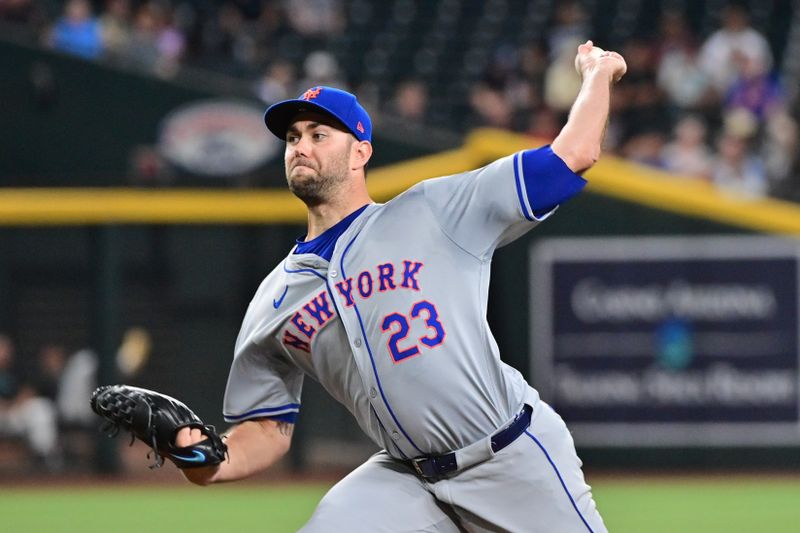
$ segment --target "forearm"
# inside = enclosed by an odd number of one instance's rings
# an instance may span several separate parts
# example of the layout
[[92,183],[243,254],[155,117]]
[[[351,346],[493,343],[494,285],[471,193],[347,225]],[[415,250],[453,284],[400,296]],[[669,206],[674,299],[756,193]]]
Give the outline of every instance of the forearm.
[[608,73],[601,71],[594,71],[585,76],[580,92],[571,110],[568,121],[551,145],[552,150],[575,172],[582,172],[592,166],[600,157],[602,143],[608,121],[609,113],[612,81]]
[[185,477],[194,484],[203,485],[239,480],[250,476],[266,469],[282,458],[289,449],[293,425],[268,419],[263,419],[244,422],[233,427],[228,433],[225,439],[228,450],[228,459],[221,464],[213,467],[194,468],[182,470]]

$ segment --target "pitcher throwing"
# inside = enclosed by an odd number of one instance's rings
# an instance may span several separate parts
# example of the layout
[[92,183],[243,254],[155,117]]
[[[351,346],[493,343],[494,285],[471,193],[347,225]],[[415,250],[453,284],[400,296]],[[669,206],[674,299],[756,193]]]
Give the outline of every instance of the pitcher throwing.
[[[296,99],[273,104],[265,114],[267,129],[286,142],[285,162],[288,187],[308,207],[308,230],[281,264],[266,277],[249,306],[238,337],[224,401],[224,418],[234,424],[226,435],[227,460],[182,470],[189,480],[200,485],[241,479],[270,466],[287,452],[300,404],[304,373],[311,376],[352,413],[365,433],[383,449],[333,487],[322,500],[302,532],[426,532],[493,531],[565,533],[606,531],[581,470],[581,463],[566,425],[514,368],[504,365],[486,320],[490,267],[493,252],[532,229],[583,188],[585,180],[578,175],[597,162],[607,121],[612,84],[625,73],[626,65],[620,54],[599,50],[589,41],[578,48],[576,65],[584,80],[566,125],[550,146],[516,153],[474,171],[423,181],[385,204],[374,203],[367,194],[365,170],[372,154],[370,117],[352,94],[330,87],[313,87]],[[186,453],[207,439],[201,425],[181,428],[174,444]]]

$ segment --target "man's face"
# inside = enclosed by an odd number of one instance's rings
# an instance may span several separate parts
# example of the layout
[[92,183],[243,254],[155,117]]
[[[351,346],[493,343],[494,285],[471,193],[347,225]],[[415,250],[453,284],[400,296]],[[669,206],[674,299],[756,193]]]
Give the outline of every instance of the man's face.
[[309,112],[298,115],[288,129],[286,138],[285,165],[287,180],[291,192],[311,207],[331,199],[338,189],[349,180],[351,174],[350,161],[355,138],[347,132],[341,130],[331,118],[318,113]]

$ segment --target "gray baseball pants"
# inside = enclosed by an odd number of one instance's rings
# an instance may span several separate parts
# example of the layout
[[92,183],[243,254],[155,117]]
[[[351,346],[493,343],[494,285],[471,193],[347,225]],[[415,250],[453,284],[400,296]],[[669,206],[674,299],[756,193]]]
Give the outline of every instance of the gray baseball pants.
[[543,401],[534,408],[530,426],[519,438],[488,460],[445,479],[432,483],[421,478],[410,467],[382,452],[376,454],[334,486],[324,497],[301,533],[359,532],[370,533],[432,532],[607,533],[606,528],[597,510],[589,487],[585,481],[571,435],[561,417]]

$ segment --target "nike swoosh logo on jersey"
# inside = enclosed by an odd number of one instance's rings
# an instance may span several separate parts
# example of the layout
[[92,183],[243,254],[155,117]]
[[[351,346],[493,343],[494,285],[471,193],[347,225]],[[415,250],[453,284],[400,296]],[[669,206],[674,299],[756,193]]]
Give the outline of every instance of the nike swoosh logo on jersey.
[[278,309],[282,303],[288,291],[288,285],[287,285],[283,293],[279,299],[274,299],[273,301],[273,305],[275,309]]
[[181,460],[189,462],[203,462],[207,459],[204,453],[198,450],[192,450],[193,456],[190,457],[182,456],[176,454],[172,454],[172,457]]

